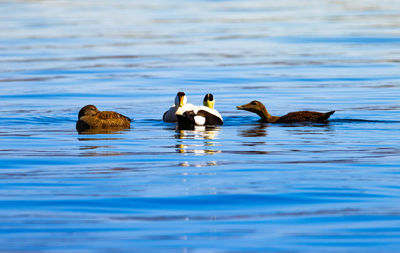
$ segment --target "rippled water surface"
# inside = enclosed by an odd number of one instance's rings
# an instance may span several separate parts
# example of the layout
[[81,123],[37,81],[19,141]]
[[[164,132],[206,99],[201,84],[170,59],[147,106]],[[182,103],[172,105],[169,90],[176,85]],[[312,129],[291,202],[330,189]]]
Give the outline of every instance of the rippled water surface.
[[[361,0],[291,1],[202,1],[32,1],[0,1],[0,245],[1,252],[266,252],[396,252],[400,246],[400,3],[396,0],[366,1]],[[191,103],[200,104],[205,93],[212,92],[216,98],[216,107],[224,117],[224,126],[178,130],[174,124],[161,122],[162,113],[172,104],[177,91],[185,91]],[[136,119],[130,130],[108,133],[78,134],[74,127],[79,109],[86,104],[94,104],[101,110],[114,110]],[[271,114],[280,115],[297,110],[336,111],[329,124],[260,124],[256,114],[238,110],[234,107],[254,99],[264,102]]]

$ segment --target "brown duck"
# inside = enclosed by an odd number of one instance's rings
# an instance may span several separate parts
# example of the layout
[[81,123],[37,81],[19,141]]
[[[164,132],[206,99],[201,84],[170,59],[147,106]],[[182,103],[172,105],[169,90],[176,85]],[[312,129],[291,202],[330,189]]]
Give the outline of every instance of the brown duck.
[[325,113],[309,111],[302,111],[292,112],[280,117],[270,115],[263,104],[260,102],[255,100],[247,104],[242,105],[237,107],[238,110],[244,110],[249,111],[255,113],[261,117],[261,122],[272,123],[284,123],[307,122],[316,122],[323,123],[328,121],[328,118],[336,111],[332,111]]
[[123,129],[130,128],[131,119],[123,115],[116,112],[110,111],[100,111],[93,105],[87,105],[80,109],[78,116],[78,120],[76,124],[76,128],[79,132],[84,131],[90,129],[102,129],[119,128]]

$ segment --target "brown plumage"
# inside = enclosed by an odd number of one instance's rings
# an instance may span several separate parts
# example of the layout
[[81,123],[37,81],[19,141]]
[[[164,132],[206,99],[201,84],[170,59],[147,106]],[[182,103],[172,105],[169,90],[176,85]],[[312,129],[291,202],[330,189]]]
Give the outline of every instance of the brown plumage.
[[90,129],[103,129],[118,128],[125,129],[130,128],[131,119],[123,115],[116,112],[110,111],[100,111],[93,105],[85,105],[79,112],[78,116],[78,120],[76,124],[76,128],[79,132],[84,131]]
[[263,122],[272,123],[284,123],[307,122],[318,122],[322,123],[327,122],[328,118],[336,111],[332,111],[325,113],[309,111],[304,111],[292,112],[280,117],[270,115],[263,104],[258,101],[253,101],[245,105],[237,106],[237,110],[244,110],[249,111],[255,113],[260,116]]

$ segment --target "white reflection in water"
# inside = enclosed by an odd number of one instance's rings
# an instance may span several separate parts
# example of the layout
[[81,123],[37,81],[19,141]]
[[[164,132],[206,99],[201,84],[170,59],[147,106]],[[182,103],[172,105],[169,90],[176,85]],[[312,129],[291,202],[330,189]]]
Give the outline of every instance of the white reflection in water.
[[[175,146],[176,152],[181,153],[191,153],[199,155],[205,155],[221,153],[220,146],[220,142],[216,141],[218,138],[218,134],[221,129],[220,127],[200,126],[195,126],[193,130],[181,130],[177,129],[176,131],[175,138],[177,142]],[[201,142],[197,141],[199,140],[204,140]]]

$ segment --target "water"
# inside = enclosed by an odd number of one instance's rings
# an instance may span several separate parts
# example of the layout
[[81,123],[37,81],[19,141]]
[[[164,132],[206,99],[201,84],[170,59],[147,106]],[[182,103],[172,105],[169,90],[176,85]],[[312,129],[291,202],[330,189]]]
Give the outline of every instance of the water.
[[[395,252],[400,247],[400,99],[400,5],[398,1],[200,1],[152,1],[145,3],[121,1],[21,1],[0,2],[0,174],[0,247],[2,252],[259,252]],[[224,127],[178,131],[174,124],[161,122],[162,113],[172,104],[177,91],[186,91],[190,103],[199,104],[205,93],[212,92],[216,98],[216,107],[224,117]],[[133,129],[111,133],[79,135],[75,130],[77,111],[86,104],[95,104],[101,110],[114,110],[134,118]],[[278,116],[296,110],[336,111],[329,124],[260,124],[256,115],[234,108],[254,99],[264,102],[271,113]]]

